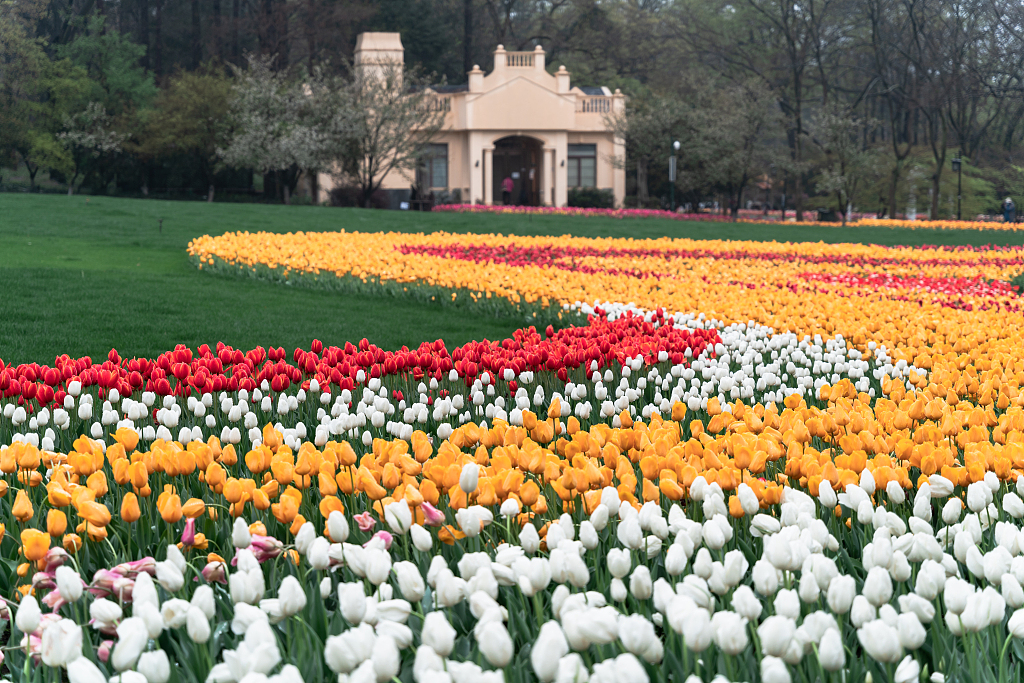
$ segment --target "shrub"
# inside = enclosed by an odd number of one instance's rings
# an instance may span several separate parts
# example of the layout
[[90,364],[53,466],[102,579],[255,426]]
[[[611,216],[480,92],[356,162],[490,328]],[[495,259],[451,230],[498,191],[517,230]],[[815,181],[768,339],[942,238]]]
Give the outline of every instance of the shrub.
[[609,189],[587,188],[571,188],[568,193],[568,205],[572,207],[583,208],[614,208],[614,196],[613,191]]

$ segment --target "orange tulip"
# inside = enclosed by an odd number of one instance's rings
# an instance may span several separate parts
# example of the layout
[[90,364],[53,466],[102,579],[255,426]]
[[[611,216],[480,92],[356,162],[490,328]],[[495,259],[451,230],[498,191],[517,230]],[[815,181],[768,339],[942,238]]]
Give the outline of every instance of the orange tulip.
[[41,560],[46,554],[50,547],[50,535],[38,530],[29,528],[21,531],[21,541],[24,557],[30,561],[34,561]]
[[20,489],[17,494],[14,505],[12,507],[12,515],[20,522],[24,523],[30,520],[34,516],[34,512],[32,504],[27,494],[24,489]]
[[182,511],[185,517],[192,519],[198,518],[204,514],[206,509],[206,504],[201,499],[195,498],[190,498],[182,507]]
[[181,520],[183,513],[180,497],[176,494],[165,496],[161,495],[162,501],[158,501],[158,509],[163,520],[167,523],[174,524]]
[[131,524],[141,518],[141,512],[138,500],[134,493],[129,492],[124,496],[120,510],[120,515],[123,521]]
[[64,535],[67,525],[67,518],[63,511],[52,509],[47,512],[47,531],[49,535],[55,537]]
[[107,508],[103,504],[92,501],[84,501],[79,505],[78,512],[80,517],[95,527],[104,527],[110,523],[111,519],[111,514]]

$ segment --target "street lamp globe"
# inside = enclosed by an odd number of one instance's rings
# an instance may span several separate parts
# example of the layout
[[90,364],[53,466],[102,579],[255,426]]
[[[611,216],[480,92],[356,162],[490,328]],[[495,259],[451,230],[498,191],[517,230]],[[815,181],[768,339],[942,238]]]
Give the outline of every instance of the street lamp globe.
[[673,142],[673,148],[678,152],[681,146],[681,144],[678,140]]

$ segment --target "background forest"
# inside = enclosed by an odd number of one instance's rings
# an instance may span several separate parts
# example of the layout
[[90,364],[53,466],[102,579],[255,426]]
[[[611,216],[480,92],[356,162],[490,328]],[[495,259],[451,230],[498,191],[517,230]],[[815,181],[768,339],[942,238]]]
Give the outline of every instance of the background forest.
[[[400,31],[411,85],[464,83],[474,63],[490,71],[492,49],[527,50],[542,45],[552,71],[565,64],[577,84],[619,88],[629,97],[625,116],[611,122],[626,139],[627,205],[667,207],[671,188],[679,205],[778,211],[783,205],[805,219],[815,210],[956,218],[958,177],[951,160],[962,159],[962,216],[996,213],[1004,196],[1024,197],[1024,4],[998,0],[606,0],[0,0],[0,189],[19,191],[52,191],[233,200],[345,202],[345,197],[320,197],[308,179],[340,158],[360,203],[375,189],[357,160],[366,153],[365,91],[349,68],[356,37],[362,31]],[[420,138],[402,142],[396,166],[412,163]],[[674,189],[668,183],[668,160],[678,140],[678,174]],[[429,117],[420,122],[428,129],[438,121]]]

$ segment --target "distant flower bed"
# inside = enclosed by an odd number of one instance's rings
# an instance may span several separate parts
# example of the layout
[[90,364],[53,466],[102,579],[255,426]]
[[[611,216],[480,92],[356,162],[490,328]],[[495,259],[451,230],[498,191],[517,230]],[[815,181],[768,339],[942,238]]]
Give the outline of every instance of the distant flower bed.
[[[717,222],[734,222],[728,215],[706,213],[687,213],[650,209],[633,209],[629,208],[613,209],[543,206],[519,206],[462,204],[436,205],[433,211],[460,213],[527,214],[623,218],[661,218],[688,221]],[[847,223],[845,227],[875,227],[952,230],[1001,230],[1016,231],[1022,229],[1022,224],[980,220],[918,220],[861,218]],[[751,218],[742,216],[745,212],[741,212],[741,216],[735,222],[768,225],[776,225],[783,221],[771,218]],[[820,221],[798,221],[786,219],[785,224],[806,226],[821,225]]]

